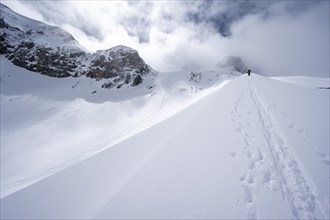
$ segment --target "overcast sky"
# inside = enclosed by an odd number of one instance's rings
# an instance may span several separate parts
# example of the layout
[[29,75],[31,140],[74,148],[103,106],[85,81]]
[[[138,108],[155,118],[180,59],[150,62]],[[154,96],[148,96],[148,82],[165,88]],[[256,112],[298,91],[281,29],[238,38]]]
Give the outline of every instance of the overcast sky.
[[159,71],[170,71],[179,70],[187,63],[194,63],[202,66],[215,64],[226,57],[232,55],[240,56],[246,64],[258,73],[266,75],[309,75],[329,77],[329,1],[172,1],[53,1],[24,1],[2,0],[1,2],[15,11],[28,17],[58,26],[68,31],[87,49],[91,51],[106,49],[118,45],[124,45],[136,49],[144,60],[155,69]]

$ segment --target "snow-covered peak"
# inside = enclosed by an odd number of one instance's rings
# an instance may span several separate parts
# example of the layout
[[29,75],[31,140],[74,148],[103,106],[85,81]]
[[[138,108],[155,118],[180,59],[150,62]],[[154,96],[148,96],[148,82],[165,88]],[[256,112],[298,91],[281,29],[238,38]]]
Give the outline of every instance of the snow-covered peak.
[[134,55],[138,56],[138,52],[132,48],[120,45],[104,50],[98,50],[93,54],[92,55],[93,58],[103,56],[107,58],[108,60],[117,59],[119,58],[120,59],[127,56],[128,55]]
[[1,35],[5,34],[7,39],[13,44],[18,44],[24,41],[29,42],[33,42],[34,44],[49,47],[55,49],[60,49],[73,51],[77,52],[84,51],[84,49],[74,38],[71,34],[60,28],[55,26],[48,25],[39,21],[34,20],[21,15],[16,13],[9,8],[0,3],[1,16],[0,21],[2,30],[1,31]]
[[16,13],[6,6],[0,3],[1,17],[0,16],[1,19],[5,19],[5,22],[9,25],[13,27],[19,28],[21,30],[26,31],[33,26],[34,27],[41,26],[45,26],[43,23],[29,18]]
[[121,45],[117,45],[119,46],[115,46],[109,49],[103,50],[99,50],[95,52],[97,53],[116,53],[125,54],[132,53],[136,53],[137,51],[129,47]]

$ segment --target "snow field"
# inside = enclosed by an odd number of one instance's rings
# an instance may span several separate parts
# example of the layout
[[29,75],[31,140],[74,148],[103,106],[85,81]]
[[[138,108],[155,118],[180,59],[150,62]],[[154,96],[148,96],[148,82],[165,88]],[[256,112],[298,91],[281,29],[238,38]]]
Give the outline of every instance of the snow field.
[[[124,89],[120,91],[112,91],[100,88],[101,83],[84,77],[78,78],[59,79],[42,76],[17,67],[5,59],[1,59],[1,154],[1,198],[75,164],[152,126],[180,111],[220,87],[216,87],[197,93],[189,88],[184,83],[178,88],[166,91],[159,89],[150,92],[143,89]],[[170,78],[166,81],[174,80]]]
[[[1,218],[103,218],[108,219],[133,218],[152,219],[163,218],[206,219],[210,218],[227,219],[329,219],[329,91],[311,86],[298,86],[252,74],[250,78],[244,75],[207,89],[202,88],[209,84],[206,76],[198,88],[194,83],[183,83],[184,74],[170,73],[155,83],[162,89],[156,89],[133,98],[130,90],[124,90],[121,97],[115,96],[116,101],[106,102],[106,94],[94,87],[99,96],[86,95],[77,100],[74,93],[68,93],[68,97],[62,99],[61,93],[41,99],[43,92],[35,88],[31,91],[34,95],[19,95],[13,91],[9,94],[1,92],[1,107],[11,110],[1,115],[13,119],[22,112],[18,107],[32,107],[35,111],[28,112],[31,117],[22,124],[13,120],[1,122],[1,168],[5,175],[0,178],[14,188],[2,190],[7,193],[1,200]],[[90,89],[88,81],[81,80],[75,91]],[[48,113],[39,119],[34,113],[43,113],[46,109]],[[47,109],[54,104],[58,112]],[[22,150],[23,143],[30,143]],[[67,85],[75,84],[76,80]]]

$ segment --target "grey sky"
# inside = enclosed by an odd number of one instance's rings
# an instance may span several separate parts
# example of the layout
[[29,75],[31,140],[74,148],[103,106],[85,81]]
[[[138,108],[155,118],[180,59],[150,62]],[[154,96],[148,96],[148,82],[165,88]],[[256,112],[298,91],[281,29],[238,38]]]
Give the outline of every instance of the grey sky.
[[211,65],[230,55],[241,56],[248,65],[264,75],[309,75],[329,77],[329,1],[134,1],[130,2],[124,1],[15,1],[1,0],[4,4],[10,7],[15,11],[29,17],[62,27],[68,31],[84,46],[89,50],[106,49],[119,44],[129,46],[138,50],[143,59],[155,69],[161,71],[167,71],[180,70],[183,65],[193,62],[202,65]]

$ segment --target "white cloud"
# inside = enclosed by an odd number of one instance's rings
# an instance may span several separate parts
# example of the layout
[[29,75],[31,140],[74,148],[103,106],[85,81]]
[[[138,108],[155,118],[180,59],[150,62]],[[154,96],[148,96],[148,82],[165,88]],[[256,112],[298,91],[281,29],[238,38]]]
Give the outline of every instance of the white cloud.
[[[257,16],[251,16],[233,26],[233,37],[231,43],[232,49],[234,49],[234,53],[239,54],[246,60],[262,69],[265,74],[270,75],[320,75],[327,76],[329,73],[329,24],[329,13],[325,7],[320,6],[306,13],[301,14],[297,16],[292,16],[285,14],[281,14],[276,19],[264,20]],[[322,22],[328,23],[325,26]]]

